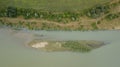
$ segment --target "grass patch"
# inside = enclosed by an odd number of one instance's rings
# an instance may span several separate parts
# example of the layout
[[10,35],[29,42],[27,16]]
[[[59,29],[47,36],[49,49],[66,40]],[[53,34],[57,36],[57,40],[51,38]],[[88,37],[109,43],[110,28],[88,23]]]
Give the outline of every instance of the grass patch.
[[93,29],[93,30],[97,30],[98,28],[96,23],[92,23],[91,25]]
[[28,0],[30,1],[26,0],[7,0],[3,1],[5,0],[0,0],[0,7],[3,7],[1,8],[5,7],[12,6],[20,8],[22,7],[23,8],[31,8],[44,10],[49,11],[58,11],[56,12],[61,11],[73,11],[80,10],[80,11],[84,9],[86,9],[95,5],[98,4],[104,3],[109,1],[111,0]]
[[91,47],[89,47],[86,45],[79,43],[81,42],[73,41],[69,41],[65,42],[63,45],[62,43],[62,47],[69,49],[70,51],[81,52],[87,52],[92,50]]

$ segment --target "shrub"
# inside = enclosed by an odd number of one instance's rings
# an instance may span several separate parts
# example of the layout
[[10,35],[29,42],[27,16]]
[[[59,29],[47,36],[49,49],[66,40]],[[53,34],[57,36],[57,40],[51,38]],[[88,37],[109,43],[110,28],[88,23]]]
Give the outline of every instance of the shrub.
[[87,52],[91,50],[91,48],[90,48],[86,45],[80,43],[76,41],[66,41],[63,45],[62,43],[62,47],[66,48],[70,50],[74,51]]
[[1,9],[0,12],[0,17],[6,17],[7,15],[5,7],[4,9]]
[[92,23],[91,25],[94,30],[98,29],[97,25],[95,24],[97,23]]
[[111,20],[112,20],[119,17],[119,14],[110,14],[106,16],[106,19]]
[[7,17],[17,17],[17,8],[15,7],[8,7],[7,10]]
[[86,15],[87,13],[87,17],[88,16],[92,18],[96,18],[100,17],[103,13],[108,13],[109,7],[108,6],[98,5],[93,8],[87,11]]
[[3,21],[1,19],[0,21],[0,26],[4,25],[3,24]]
[[97,21],[97,24],[101,24],[101,21]]

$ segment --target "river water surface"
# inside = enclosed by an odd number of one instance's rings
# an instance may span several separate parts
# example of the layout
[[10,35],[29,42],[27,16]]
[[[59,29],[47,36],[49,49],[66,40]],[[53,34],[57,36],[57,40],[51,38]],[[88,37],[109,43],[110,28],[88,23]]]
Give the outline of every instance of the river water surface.
[[[9,29],[0,29],[0,67],[120,67],[120,31],[98,31],[90,32],[92,31],[84,32],[74,31],[70,32],[60,31],[27,31],[25,30],[21,31],[17,31]],[[103,41],[107,43],[108,44],[100,48],[94,50],[88,53],[83,53],[65,52],[44,52],[39,50],[33,49],[27,46],[27,43],[34,39],[38,39],[55,40],[94,40]]]

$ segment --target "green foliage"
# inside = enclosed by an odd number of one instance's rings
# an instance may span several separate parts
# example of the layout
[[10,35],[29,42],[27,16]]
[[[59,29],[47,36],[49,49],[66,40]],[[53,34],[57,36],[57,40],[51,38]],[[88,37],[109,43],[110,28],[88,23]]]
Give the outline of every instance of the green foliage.
[[94,7],[87,12],[87,16],[91,17],[92,18],[96,18],[100,17],[103,13],[106,14],[104,13],[108,13],[109,9],[109,6],[98,5]]
[[0,17],[6,17],[7,15],[5,7],[4,9],[0,9]]
[[80,43],[76,41],[69,41],[65,42],[63,45],[62,43],[62,47],[66,48],[70,50],[74,51],[78,52],[76,51],[81,52],[87,52],[91,50],[91,48],[86,45]]
[[0,20],[0,26],[4,25],[3,24],[2,20]]
[[[79,19],[79,14],[78,13],[70,12],[59,12],[61,13],[57,12],[59,13],[54,12],[56,13],[48,11],[43,11],[35,9],[29,8],[28,9],[24,8],[17,8],[17,11],[15,7],[8,7],[7,10],[7,16],[10,17],[22,16],[26,19],[35,18],[39,18],[47,20],[60,22],[69,21],[76,21],[77,19],[78,17]],[[4,10],[3,12],[5,12]]]
[[115,13],[117,14],[108,14],[106,17],[106,19],[111,20],[115,19],[119,17],[120,17],[120,13]]
[[93,30],[97,30],[98,28],[96,24],[97,23],[92,23],[91,25],[93,28]]
[[13,7],[8,7],[7,10],[7,17],[17,17],[17,8]]
[[97,21],[97,24],[101,24],[101,21]]

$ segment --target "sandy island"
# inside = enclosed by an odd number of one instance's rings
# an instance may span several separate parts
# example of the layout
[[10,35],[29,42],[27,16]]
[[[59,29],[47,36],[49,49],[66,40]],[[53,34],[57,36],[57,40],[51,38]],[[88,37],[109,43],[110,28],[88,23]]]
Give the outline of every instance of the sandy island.
[[44,41],[38,40],[34,40],[32,41],[28,44],[28,45],[33,48],[37,49],[41,49],[47,51],[68,51],[83,52],[87,52],[92,50],[96,48],[98,48],[106,44],[103,43],[105,42],[97,41],[92,41],[94,40],[88,41],[84,41],[86,40],[80,41]]

